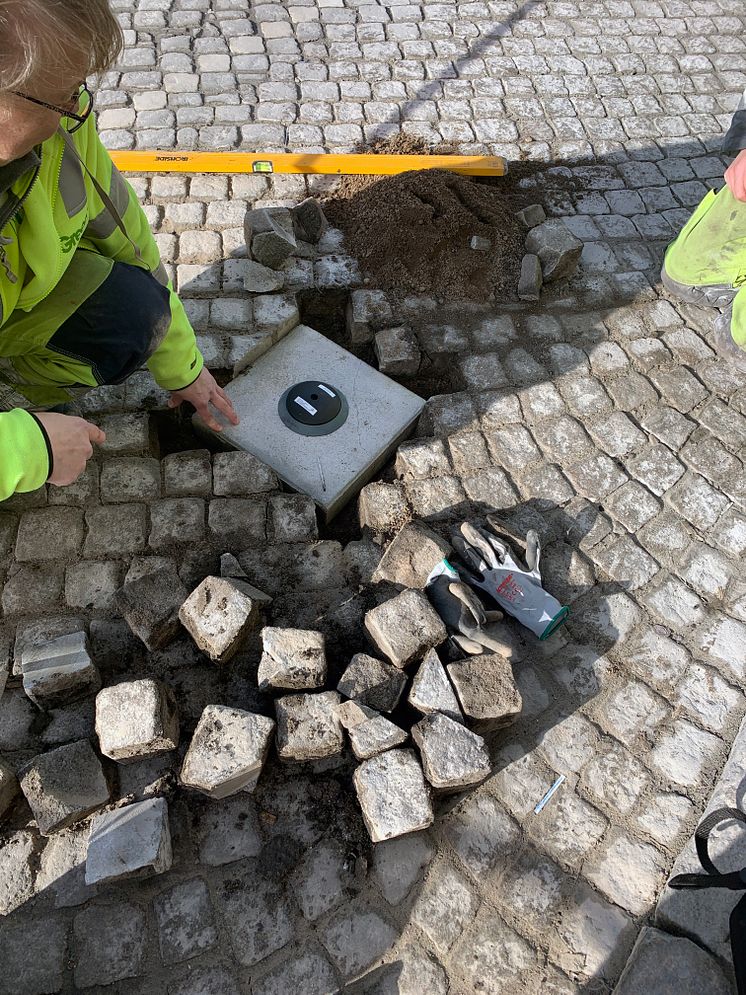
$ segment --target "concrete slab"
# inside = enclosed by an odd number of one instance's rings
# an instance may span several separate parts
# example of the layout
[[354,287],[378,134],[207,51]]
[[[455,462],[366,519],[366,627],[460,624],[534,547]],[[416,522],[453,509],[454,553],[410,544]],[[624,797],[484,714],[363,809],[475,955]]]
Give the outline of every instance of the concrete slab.
[[[220,437],[223,442],[249,452],[273,468],[289,486],[313,498],[329,520],[348,502],[377,471],[402,439],[407,437],[424,407],[424,401],[309,327],[300,324],[225,388],[242,422],[238,427],[226,426]],[[317,378],[338,390],[347,401],[349,412],[343,424],[330,434],[314,436],[297,433],[281,422],[278,412],[279,400],[291,386]],[[207,431],[195,415],[195,424],[203,431]]]

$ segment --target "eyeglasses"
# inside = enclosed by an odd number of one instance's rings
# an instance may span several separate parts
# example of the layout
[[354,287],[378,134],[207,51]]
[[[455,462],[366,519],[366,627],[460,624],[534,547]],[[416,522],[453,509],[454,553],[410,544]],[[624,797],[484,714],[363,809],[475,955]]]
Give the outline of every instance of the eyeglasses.
[[81,100],[84,94],[88,97],[87,104],[80,113],[38,99],[27,95],[19,91],[11,91],[14,95],[34,104],[45,108],[59,114],[62,118],[66,118],[76,122],[73,126],[65,128],[69,134],[73,134],[82,127],[92,112],[93,102],[93,97],[86,83],[82,83],[76,95],[71,98],[71,104],[75,104],[79,109]]

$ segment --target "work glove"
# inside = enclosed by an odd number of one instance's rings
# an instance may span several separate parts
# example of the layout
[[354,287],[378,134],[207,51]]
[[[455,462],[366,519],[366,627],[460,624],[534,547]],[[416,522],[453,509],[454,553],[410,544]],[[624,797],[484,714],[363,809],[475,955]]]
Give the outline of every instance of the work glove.
[[492,624],[504,618],[500,610],[487,611],[476,593],[466,584],[460,580],[458,572],[447,560],[443,560],[430,576],[425,589],[431,603],[443,621],[454,643],[464,652],[475,656],[487,652],[499,653],[509,660],[513,654],[512,648],[498,637]]
[[460,571],[462,577],[470,586],[482,590],[504,610],[541,639],[545,639],[563,623],[569,614],[569,609],[544,590],[539,569],[541,550],[538,534],[531,529],[526,536],[525,565],[518,559],[500,533],[508,530],[490,515],[487,521],[492,531],[478,528],[467,522],[463,522],[452,538],[452,545],[465,565]]

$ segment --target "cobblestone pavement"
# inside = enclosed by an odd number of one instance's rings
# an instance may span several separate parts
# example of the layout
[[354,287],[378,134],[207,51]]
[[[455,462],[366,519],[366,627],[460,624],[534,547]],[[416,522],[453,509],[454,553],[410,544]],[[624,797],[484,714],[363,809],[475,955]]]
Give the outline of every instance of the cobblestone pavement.
[[[579,181],[577,192],[554,192],[552,170],[537,177],[536,196],[586,243],[579,276],[535,309],[463,307],[451,314],[420,298],[401,307],[400,322],[416,317],[420,344],[451,376],[375,497],[383,522],[388,508],[441,525],[470,508],[498,507],[521,529],[544,516],[546,586],[574,606],[569,626],[547,644],[521,644],[517,673],[524,699],[524,717],[492,743],[496,774],[475,792],[441,802],[433,831],[366,849],[346,771],[269,770],[255,794],[211,803],[177,791],[170,803],[175,867],[152,880],[91,889],[82,883],[86,826],[41,838],[22,809],[5,828],[0,860],[0,994],[95,991],[181,995],[315,995],[342,990],[389,995],[609,992],[706,802],[746,709],[746,594],[741,563],[746,549],[746,378],[712,353],[709,315],[667,301],[656,284],[662,248],[725,167],[716,145],[746,81],[741,58],[745,21],[739,1],[366,3],[342,1],[252,4],[239,0],[114,0],[128,35],[122,73],[109,73],[97,95],[101,131],[110,148],[340,149],[399,130],[480,150],[549,160]],[[343,612],[381,553],[376,534],[317,529],[306,500],[283,494],[270,476],[229,487],[204,456],[198,477],[162,426],[162,395],[140,374],[125,387],[101,391],[87,408],[108,429],[107,445],[80,485],[10,500],[0,511],[0,547],[7,558],[1,622],[10,647],[37,619],[84,618],[106,683],[147,671],[174,686],[187,728],[207,701],[251,704],[250,659],[217,671],[182,641],[148,660],[109,610],[110,595],[145,555],[174,559],[190,583],[214,568],[218,552],[235,551],[254,582],[275,592],[277,624],[308,624],[324,613],[357,649],[359,619]],[[316,259],[291,259],[283,295],[252,299],[243,289],[243,217],[247,204],[291,204],[329,184],[295,177],[133,177],[213,368],[229,367],[259,335],[273,335],[298,303],[302,315],[313,290],[346,292],[358,279],[335,231],[325,233]],[[13,767],[51,746],[93,734],[89,705],[60,710],[44,725],[14,681],[0,700],[0,752]],[[120,797],[172,789],[165,763],[128,765],[116,771]],[[568,779],[539,816],[532,809],[560,772]]]

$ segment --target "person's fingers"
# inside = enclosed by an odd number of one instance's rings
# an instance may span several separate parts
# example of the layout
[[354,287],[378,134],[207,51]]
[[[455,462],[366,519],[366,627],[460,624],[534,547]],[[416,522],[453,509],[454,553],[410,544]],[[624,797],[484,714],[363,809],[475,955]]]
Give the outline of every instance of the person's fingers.
[[99,445],[103,444],[106,440],[106,435],[104,431],[97,426],[91,423],[86,423],[87,426],[89,439],[91,443]]
[[227,396],[221,391],[216,391],[212,399],[212,403],[216,409],[226,416],[230,420],[232,424],[237,425],[239,420],[231,402]]
[[205,401],[195,406],[197,412],[208,428],[217,432],[222,432],[222,427],[213,415],[210,410],[208,403]]
[[179,407],[182,403],[182,399],[173,395],[169,398],[167,407],[168,406],[169,409],[173,409]]
[[93,447],[89,442],[84,451],[85,457],[85,463],[92,457],[94,452]]

